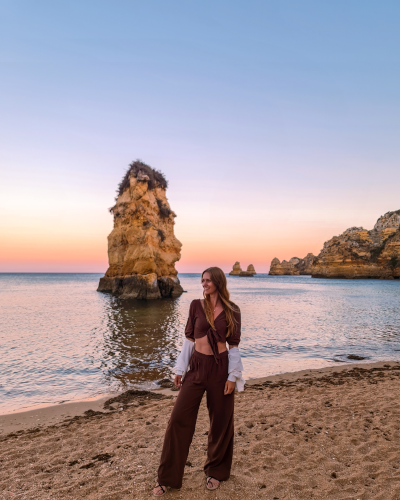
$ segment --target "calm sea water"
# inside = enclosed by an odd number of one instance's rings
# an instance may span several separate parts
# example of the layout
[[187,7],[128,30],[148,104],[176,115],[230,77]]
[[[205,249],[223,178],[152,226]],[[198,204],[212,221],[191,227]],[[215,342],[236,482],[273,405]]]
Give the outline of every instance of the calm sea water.
[[[157,380],[169,377],[184,338],[183,333],[191,300],[201,297],[200,274],[182,274],[178,277],[187,292],[177,299],[147,302],[123,300],[95,291],[101,274],[0,274],[0,413],[47,403],[52,404],[96,395],[135,386],[155,387]],[[400,360],[400,283],[389,281],[322,280],[303,277],[257,275],[252,278],[227,277],[232,298],[241,308],[243,326],[241,348],[246,378],[332,365],[337,362],[348,362],[347,354],[356,354],[366,357],[368,361],[387,360]]]

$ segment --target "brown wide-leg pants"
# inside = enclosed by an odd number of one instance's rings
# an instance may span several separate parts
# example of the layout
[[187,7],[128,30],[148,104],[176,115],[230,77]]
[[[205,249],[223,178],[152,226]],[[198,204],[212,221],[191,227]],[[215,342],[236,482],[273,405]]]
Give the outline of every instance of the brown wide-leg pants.
[[233,417],[234,409],[234,392],[228,395],[224,395],[224,389],[228,374],[228,352],[224,351],[218,355],[218,365],[213,355],[207,355],[194,351],[190,364],[191,369],[186,375],[173,409],[166,431],[158,474],[159,484],[169,486],[173,488],[181,488],[184,469],[195,428],[198,411],[204,392],[207,391],[207,403],[210,419],[210,426],[208,436],[208,452],[204,470],[206,476],[211,476],[221,481],[229,479],[232,461],[234,429]]

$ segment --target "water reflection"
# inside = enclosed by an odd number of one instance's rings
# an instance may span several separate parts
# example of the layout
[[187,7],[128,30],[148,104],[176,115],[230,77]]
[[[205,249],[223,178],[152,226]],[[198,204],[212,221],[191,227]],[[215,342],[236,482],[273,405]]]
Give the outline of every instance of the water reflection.
[[155,381],[163,378],[170,377],[172,368],[178,354],[178,347],[181,343],[182,330],[181,326],[182,320],[178,305],[179,301],[175,299],[149,302],[130,300],[123,300],[109,296],[108,297],[104,320],[104,336],[98,346],[97,356],[101,359],[101,368],[106,382],[113,384],[116,380],[123,386]]
[[[184,329],[191,300],[201,297],[200,274],[180,275],[182,285],[187,292],[177,299],[148,302],[123,300],[95,292],[100,274],[34,275],[0,275],[0,412],[37,404],[76,399],[127,387],[154,386],[156,381],[169,376],[184,339]],[[400,283],[388,281],[317,280],[303,277],[257,275],[253,278],[228,277],[228,284],[233,300],[240,306],[242,313],[242,340],[240,345],[246,378],[300,369],[325,366],[339,362],[351,362],[346,358],[349,353],[363,356],[369,361],[400,359]]]

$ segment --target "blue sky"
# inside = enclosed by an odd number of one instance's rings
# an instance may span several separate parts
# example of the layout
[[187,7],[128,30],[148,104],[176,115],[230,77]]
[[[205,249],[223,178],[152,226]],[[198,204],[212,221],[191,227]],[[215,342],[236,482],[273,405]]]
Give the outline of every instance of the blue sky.
[[198,1],[101,2],[0,1],[0,237],[6,242],[0,254],[0,271],[27,270],[104,270],[107,265],[106,238],[113,225],[106,208],[112,205],[116,187],[129,163],[137,157],[165,173],[170,183],[168,199],[178,215],[175,232],[184,245],[179,270],[199,270],[213,262],[225,267],[231,262],[256,263],[260,270],[267,270],[272,257],[284,258],[319,251],[325,240],[356,224],[370,229],[381,214],[399,208],[400,154],[400,3],[385,1],[291,1],[203,2]]

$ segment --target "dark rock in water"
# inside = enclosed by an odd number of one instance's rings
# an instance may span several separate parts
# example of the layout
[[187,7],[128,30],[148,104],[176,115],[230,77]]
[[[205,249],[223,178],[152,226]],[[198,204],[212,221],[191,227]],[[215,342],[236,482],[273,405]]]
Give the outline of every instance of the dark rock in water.
[[174,385],[173,381],[169,379],[166,378],[159,381],[158,383],[161,388],[172,388]]
[[161,277],[157,280],[160,293],[162,298],[174,297],[178,297],[180,295],[184,292],[177,277]]
[[351,354],[347,356],[347,359],[356,360],[363,360],[367,358],[363,357],[357,355]]
[[98,292],[106,292],[121,296],[123,298],[135,298],[140,300],[172,297],[177,297],[184,292],[177,277],[163,277],[157,278],[157,274],[153,273],[145,276],[137,274],[132,276],[122,278],[116,277],[106,277],[101,278],[98,288]]

